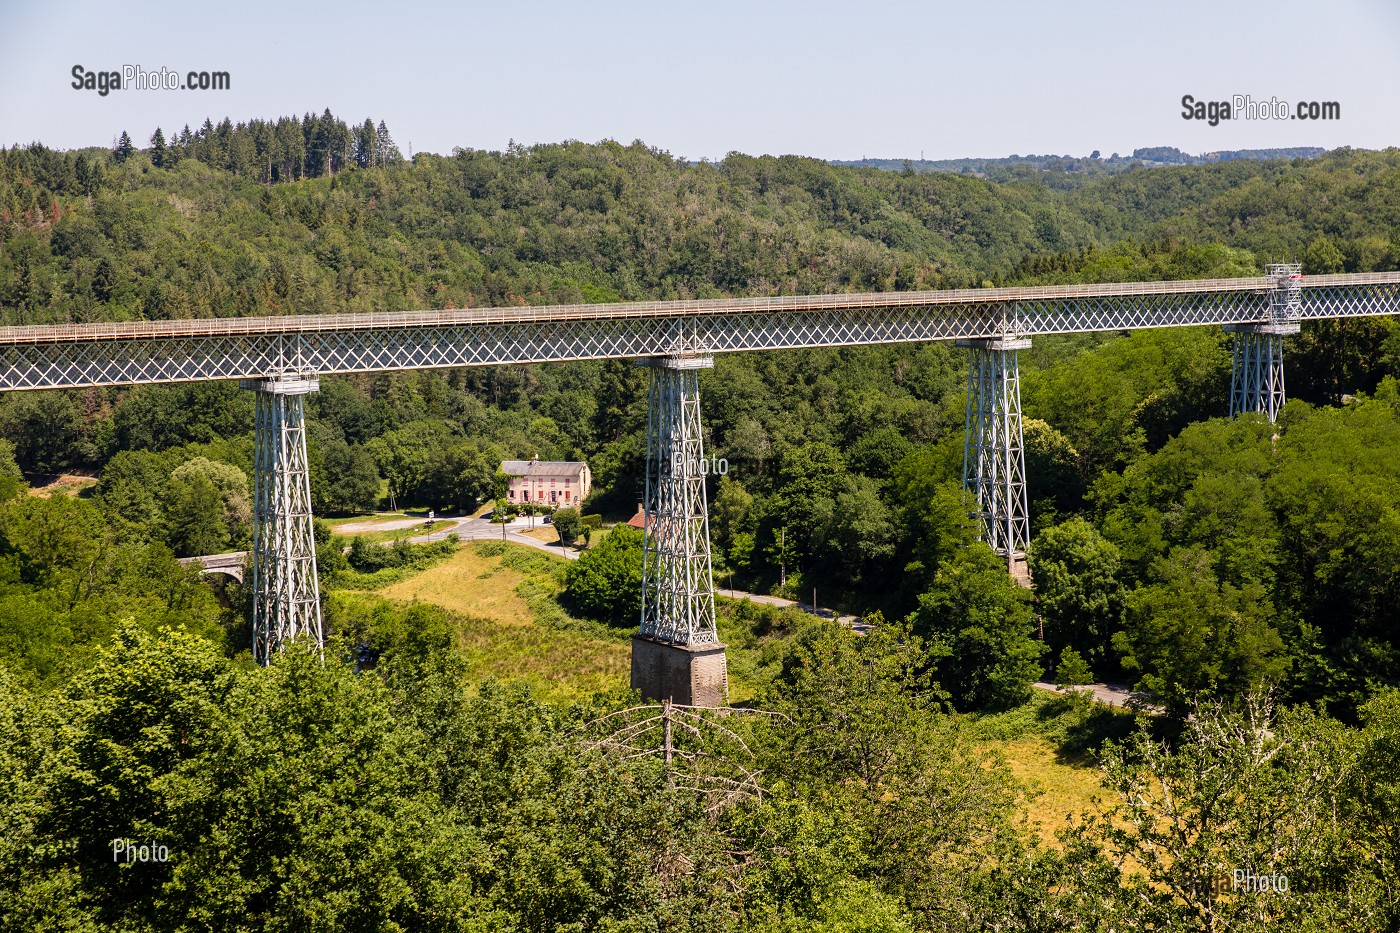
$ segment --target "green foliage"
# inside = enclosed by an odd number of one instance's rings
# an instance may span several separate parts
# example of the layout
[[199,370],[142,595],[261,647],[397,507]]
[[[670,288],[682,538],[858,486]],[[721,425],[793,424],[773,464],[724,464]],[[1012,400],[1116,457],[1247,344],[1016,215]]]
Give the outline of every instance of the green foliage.
[[435,450],[431,453],[420,487],[411,487],[408,496],[441,511],[457,510],[463,513],[471,513],[492,498],[495,486],[494,476],[502,459],[499,450],[492,446],[472,441],[462,441]]
[[583,614],[613,626],[628,627],[636,625],[641,613],[642,551],[643,532],[625,525],[618,525],[596,546],[585,552],[569,566],[566,577],[566,595],[570,604]]
[[355,580],[344,578],[341,584],[365,589],[364,584],[385,585],[393,579],[399,579],[403,574],[388,574],[376,577],[381,571],[404,571],[421,569],[455,552],[459,542],[450,537],[440,541],[424,544],[413,544],[402,537],[387,545],[371,543],[361,536],[354,536],[351,540],[346,559],[351,570],[370,578]]
[[1345,784],[1346,815],[1357,829],[1363,851],[1377,854],[1374,864],[1389,867],[1388,875],[1378,879],[1392,892],[1400,878],[1400,835],[1396,831],[1400,816],[1400,690],[1387,688],[1368,701],[1360,710],[1363,728],[1356,737],[1356,767],[1348,775]]
[[363,446],[333,440],[320,446],[319,452],[322,466],[321,482],[312,484],[313,507],[316,511],[337,514],[349,514],[373,510],[380,496],[380,476],[373,457]]
[[919,608],[909,617],[912,630],[925,640],[935,679],[961,709],[1002,709],[1023,703],[1029,696],[1029,686],[1040,674],[1039,658],[1045,646],[1034,639],[1029,594],[1010,579],[1004,561],[983,545],[975,545],[940,566],[930,590],[919,599]]
[[119,542],[92,503],[63,495],[46,499],[27,497],[0,504],[0,659],[27,682],[43,686],[61,682],[87,665],[93,645],[108,638],[121,620],[128,618],[148,630],[163,624],[187,628],[219,640],[218,608],[212,593],[194,571],[180,566],[162,545]]
[[931,584],[939,567],[951,560],[974,542],[980,530],[973,518],[975,508],[968,493],[955,483],[945,481],[935,465],[936,452],[926,449],[901,462],[895,478],[903,508],[903,516],[909,560],[904,569],[921,593]]
[[408,499],[423,488],[427,478],[431,454],[445,443],[449,429],[439,422],[417,421],[373,439],[368,446],[377,463],[380,473],[388,480],[391,495]]
[[133,540],[163,539],[166,535],[163,526],[165,508],[168,504],[166,490],[170,470],[162,457],[143,451],[120,451],[105,465],[97,488],[96,501],[109,522],[127,538]]
[[1028,558],[1035,585],[1035,603],[1044,623],[1045,642],[1050,653],[1070,651],[1106,679],[1116,670],[1115,658],[1110,651],[1112,637],[1122,627],[1126,590],[1120,578],[1120,557],[1117,547],[1107,540],[1084,518],[1074,518],[1043,531],[1034,541]]
[[1199,548],[1184,548],[1155,563],[1150,573],[1155,582],[1135,590],[1129,600],[1129,626],[1113,638],[1127,670],[1143,672],[1138,685],[1158,696],[1171,711],[1182,716],[1192,701],[1211,696],[1237,696],[1276,683],[1288,667],[1279,633],[1269,624],[1273,609],[1261,586],[1252,583],[1242,587],[1218,580],[1210,568],[1208,554]]
[[252,505],[247,476],[240,468],[203,457],[194,457],[175,469],[170,475],[169,492],[172,502],[188,495],[186,487],[191,486],[199,475],[205,477],[218,494],[222,513],[214,520],[222,520],[229,541],[237,542],[244,538],[249,528],[252,517]]
[[[1082,349],[1063,364],[1024,374],[1023,383],[1024,407],[1054,428],[1055,435],[1036,428],[1026,443],[1033,453],[1027,463],[1054,485],[1035,496],[1072,497],[1076,483],[1090,485],[1104,469],[1121,470],[1148,449],[1155,449],[1189,423],[1221,413],[1223,401],[1228,399],[1229,360],[1220,336],[1204,327],[1173,331],[1139,331],[1128,337],[1109,338],[1091,350]],[[1078,463],[1077,481],[1064,470],[1072,454]]]
[[1117,476],[1105,474],[1094,493],[1104,509],[1103,533],[1122,553],[1121,577],[1130,590],[1128,626],[1115,642],[1144,683],[1172,695],[1175,710],[1202,689],[1236,697],[1256,683],[1281,680],[1290,697],[1326,700],[1351,715],[1378,683],[1393,682],[1400,665],[1393,626],[1386,622],[1396,563],[1393,498],[1400,494],[1389,451],[1400,451],[1400,421],[1391,402],[1376,398],[1333,411],[1292,403],[1276,427],[1256,417],[1192,424],[1162,448]]
[[14,446],[10,441],[0,438],[0,503],[20,495],[26,489],[22,474],[14,457],[15,450]]
[[572,545],[586,529],[586,527],[576,508],[562,508],[555,511],[552,518],[553,526],[558,534],[562,543],[566,545]]
[[736,537],[745,534],[751,535],[755,529],[754,498],[741,483],[725,476],[720,479],[711,510],[712,517],[710,527],[714,544],[721,555],[727,555],[733,550]]
[[186,557],[220,553],[229,549],[230,538],[225,518],[225,504],[219,490],[206,473],[196,472],[178,481],[172,479],[165,508],[169,540],[178,557]]
[[[1078,895],[1081,906],[1096,898],[1101,921],[1119,929],[1375,929],[1395,920],[1395,906],[1385,889],[1395,883],[1394,870],[1361,846],[1360,824],[1337,818],[1346,804],[1348,771],[1357,762],[1334,723],[1303,709],[1273,718],[1268,704],[1254,697],[1239,714],[1211,706],[1199,707],[1183,738],[1169,748],[1140,733],[1120,746],[1109,745],[1103,755],[1106,782],[1119,804],[1086,825],[1069,832],[1069,859],[1080,879],[1101,878],[1100,883],[1083,885]],[[1287,893],[1247,888],[1246,872],[1254,877],[1283,878]],[[1125,863],[1135,867],[1119,874]]]
[[344,549],[344,539],[334,534],[332,527],[325,521],[316,517],[313,521],[313,537],[315,546],[317,574],[323,578],[347,569],[349,565]]
[[1055,665],[1055,677],[1054,682],[1057,686],[1066,687],[1089,685],[1094,682],[1093,673],[1083,658],[1073,647],[1065,646],[1060,652],[1058,661]]
[[18,466],[26,472],[55,474],[91,461],[95,452],[90,429],[72,398],[66,394],[13,392],[0,399],[0,433],[11,442],[11,454]]
[[1024,455],[1028,490],[1034,490],[1031,508],[1032,525],[1041,525],[1056,515],[1077,509],[1084,495],[1085,488],[1080,472],[1080,455],[1066,437],[1046,422],[1033,418],[1023,418]]
[[[830,922],[828,911],[848,910],[848,900],[863,902],[873,929],[898,929],[901,921],[923,930],[930,915],[986,916],[975,881],[996,862],[1017,858],[1011,816],[1019,791],[989,762],[980,760],[952,718],[939,713],[941,695],[929,685],[922,646],[912,632],[876,619],[876,628],[862,638],[827,622],[805,626],[793,641],[763,705],[787,716],[771,725],[778,742],[768,745],[767,772],[781,778],[803,807],[778,800],[752,816],[762,824],[743,823],[746,843],[777,845],[792,856],[754,871],[758,910],[777,913],[781,908],[819,923]],[[831,889],[838,863],[871,887],[849,881]],[[899,917],[899,900],[908,914]]]

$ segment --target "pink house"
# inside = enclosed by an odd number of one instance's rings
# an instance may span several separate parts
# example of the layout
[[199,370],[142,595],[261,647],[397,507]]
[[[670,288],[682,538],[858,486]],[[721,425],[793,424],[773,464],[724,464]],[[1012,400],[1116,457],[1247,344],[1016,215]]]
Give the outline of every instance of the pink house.
[[506,500],[511,503],[533,503],[556,507],[578,507],[591,489],[591,472],[585,462],[542,461],[504,460],[500,469],[510,477]]

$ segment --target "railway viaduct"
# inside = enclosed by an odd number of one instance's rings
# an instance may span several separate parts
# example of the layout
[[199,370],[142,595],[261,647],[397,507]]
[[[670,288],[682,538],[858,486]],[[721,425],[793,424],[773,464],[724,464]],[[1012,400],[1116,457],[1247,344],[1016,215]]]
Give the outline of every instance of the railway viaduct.
[[1020,582],[1029,583],[1025,562],[1029,533],[1017,354],[1037,336],[1187,326],[1223,326],[1234,338],[1230,413],[1259,412],[1274,420],[1285,399],[1282,345],[1307,320],[1400,314],[1400,272],[1302,277],[1297,265],[1274,265],[1262,277],[1207,280],[379,313],[10,327],[0,328],[0,391],[237,379],[256,395],[253,558],[254,656],[263,664],[294,637],[324,641],[313,537],[303,402],[322,375],[630,357],[649,368],[643,606],[633,646],[632,681],[649,697],[699,705],[719,705],[726,689],[724,649],[716,634],[697,375],[720,353],[951,340],[969,351],[963,486],[976,496],[982,536]]

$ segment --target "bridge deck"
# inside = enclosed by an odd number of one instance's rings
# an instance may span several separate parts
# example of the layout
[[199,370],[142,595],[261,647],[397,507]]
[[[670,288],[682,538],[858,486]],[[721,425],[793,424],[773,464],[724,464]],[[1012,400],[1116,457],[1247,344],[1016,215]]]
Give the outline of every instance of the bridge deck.
[[[1241,292],[1263,294],[1272,290],[1276,282],[1270,277],[919,291],[657,301],[390,312],[45,325],[0,327],[0,345],[187,337],[258,335],[402,328],[608,320],[653,317],[668,318],[770,312],[798,312],[865,309],[904,309],[946,306],[986,306],[1138,297],[1201,295]],[[1304,290],[1343,286],[1400,285],[1400,272],[1307,276],[1301,282]]]
[[[334,374],[614,358],[629,358],[1059,334],[1169,327],[1271,323],[1277,280],[1252,278],[911,292],[869,293],[405,312],[53,325],[0,328],[0,391]],[[1310,277],[1302,280],[1295,313],[1302,320],[1400,314],[1400,272]]]

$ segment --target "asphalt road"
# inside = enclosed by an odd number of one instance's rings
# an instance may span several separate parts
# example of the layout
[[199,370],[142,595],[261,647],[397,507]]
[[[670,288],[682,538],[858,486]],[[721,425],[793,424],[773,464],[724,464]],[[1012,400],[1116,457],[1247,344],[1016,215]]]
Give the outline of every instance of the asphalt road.
[[[557,542],[547,542],[519,533],[532,527],[528,519],[517,519],[507,524],[502,538],[502,526],[481,518],[440,518],[435,521],[432,529],[405,539],[414,544],[431,543],[455,536],[462,541],[485,540],[503,540],[541,550],[569,560],[576,560],[581,552],[562,546]],[[841,615],[832,610],[793,600],[725,588],[716,587],[715,595],[778,607],[796,608],[804,612],[826,618],[832,618],[862,635],[871,628],[855,615]],[[426,525],[426,519],[400,519],[387,522],[364,521],[340,526],[337,531],[377,531],[408,528],[417,525]],[[182,559],[182,563],[198,562],[210,570],[241,566],[246,552],[241,551]],[[551,527],[536,521],[534,528]],[[389,546],[393,542],[381,542],[381,546]]]
[[1069,688],[1063,688],[1048,683],[1038,682],[1031,685],[1036,688],[1056,693],[1065,693],[1069,689],[1090,691],[1096,701],[1115,707],[1139,709],[1150,712],[1160,712],[1159,708],[1152,704],[1146,695],[1132,691],[1127,685],[1101,683]]

